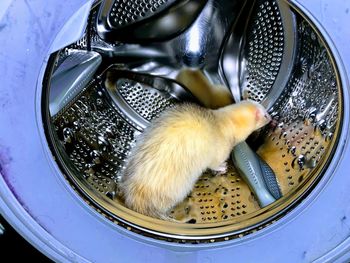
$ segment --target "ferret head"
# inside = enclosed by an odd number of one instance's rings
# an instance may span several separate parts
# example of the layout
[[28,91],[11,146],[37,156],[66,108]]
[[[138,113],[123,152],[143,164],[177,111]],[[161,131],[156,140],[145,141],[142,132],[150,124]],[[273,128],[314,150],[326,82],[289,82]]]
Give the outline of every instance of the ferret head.
[[255,111],[255,122],[256,120],[255,126],[255,130],[258,129],[259,129],[266,125],[270,122],[272,118],[271,117],[267,111],[261,104],[251,101],[247,103],[249,103],[253,104],[253,111]]
[[222,108],[221,110],[224,114],[226,121],[222,121],[226,123],[223,128],[228,132],[229,129],[232,134],[237,142],[244,141],[252,132],[261,128],[267,124],[271,121],[271,117],[267,112],[265,108],[258,103],[253,101],[242,101],[242,102]]

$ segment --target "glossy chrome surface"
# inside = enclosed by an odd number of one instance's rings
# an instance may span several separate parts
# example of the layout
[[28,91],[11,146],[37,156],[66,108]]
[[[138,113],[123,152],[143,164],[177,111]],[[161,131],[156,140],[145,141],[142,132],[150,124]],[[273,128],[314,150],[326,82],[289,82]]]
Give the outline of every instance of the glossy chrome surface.
[[[296,56],[296,24],[294,16],[285,3],[280,3],[278,7],[272,3],[261,1],[254,1],[251,3],[247,3],[242,9],[239,16],[233,24],[232,32],[224,46],[221,64],[221,69],[227,83],[236,102],[247,96],[257,90],[259,96],[253,98],[258,101],[264,105],[266,109],[270,110],[283,92],[285,88],[289,76],[293,68]],[[253,152],[245,142],[237,145],[232,152],[232,161],[255,194],[261,207],[265,207],[282,197],[276,177],[272,169],[258,155]],[[254,20],[263,22],[257,26],[251,22]],[[252,13],[256,14],[254,18],[251,17]],[[274,198],[271,194],[271,191],[275,193]],[[275,65],[270,65],[273,60]],[[264,84],[261,80],[265,80]]]
[[[228,174],[216,178],[209,173],[203,174],[190,195],[171,212],[176,219],[189,224],[163,221],[143,216],[126,208],[116,194],[118,179],[123,166],[123,162],[130,150],[135,139],[141,132],[128,122],[122,111],[116,111],[106,93],[106,87],[98,76],[86,86],[82,95],[73,99],[70,108],[60,112],[52,121],[48,138],[54,150],[57,161],[65,172],[73,186],[79,189],[82,197],[113,221],[127,228],[134,229],[141,234],[178,242],[210,242],[227,240],[249,234],[279,218],[304,197],[322,175],[327,166],[330,157],[337,144],[337,139],[341,120],[342,98],[341,83],[336,74],[338,66],[332,62],[332,53],[324,44],[322,35],[309,25],[309,21],[295,13],[297,17],[296,30],[300,47],[294,69],[288,79],[287,94],[277,101],[278,106],[273,113],[278,125],[267,129],[260,139],[247,141],[276,173],[283,197],[269,206],[261,209],[246,183],[242,181],[235,168],[230,164]],[[103,56],[100,72],[111,65],[120,66],[129,70],[175,79],[182,70],[190,68],[201,71],[212,84],[224,84],[220,68],[221,50],[244,1],[224,1],[209,1],[205,8],[194,24],[181,35],[173,39],[158,43],[139,44],[107,43],[98,38],[93,27],[91,31],[91,48]],[[131,106],[147,116],[153,116],[152,111],[146,111],[157,107],[159,101],[145,93],[142,84],[138,84],[129,89],[123,89],[124,96]],[[280,65],[274,61],[264,61],[263,49],[260,54],[256,54],[262,66],[270,64],[274,73]],[[72,48],[86,49],[86,37],[63,50],[60,54]],[[256,96],[254,89],[244,95],[259,102],[270,90],[265,88],[262,96]],[[257,13],[253,18],[252,28],[257,27],[268,18]],[[138,85],[142,86],[140,91],[149,103],[143,107],[138,107]],[[265,68],[259,66],[253,77],[263,77],[257,82],[266,80]],[[250,56],[254,60],[254,52],[260,52],[254,46],[254,38],[248,38],[247,48],[251,47],[252,52]],[[267,9],[277,5],[275,1],[266,1],[258,7]],[[248,58],[247,71],[254,68]],[[277,49],[276,59],[282,56]],[[96,10],[92,10],[92,16],[96,16]],[[52,72],[48,71],[48,79]]]
[[91,80],[96,72],[102,61],[101,56],[97,52],[80,50],[71,50],[57,68],[51,79],[50,106],[50,112],[52,116],[54,116],[71,102],[74,97],[76,97]]
[[96,23],[97,31],[100,37],[105,40],[110,42],[121,41],[128,43],[153,42],[158,42],[173,38],[186,30],[196,19],[198,15],[206,4],[208,0],[144,0],[140,1],[108,0],[103,0]]
[[[172,105],[177,102],[186,102],[199,103],[197,99],[193,96],[189,90],[185,87],[173,80],[158,76],[153,76],[149,74],[145,74],[111,67],[100,77],[105,81],[105,88],[113,103],[113,104],[135,127],[141,131],[147,127],[152,119],[157,117],[161,112]],[[152,97],[156,101],[150,101]],[[131,98],[129,94],[133,94]]]

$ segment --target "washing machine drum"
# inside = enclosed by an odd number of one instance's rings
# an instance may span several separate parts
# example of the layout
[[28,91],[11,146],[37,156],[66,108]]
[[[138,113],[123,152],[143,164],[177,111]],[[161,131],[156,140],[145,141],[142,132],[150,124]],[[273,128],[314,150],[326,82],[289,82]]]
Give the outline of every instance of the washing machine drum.
[[[0,173],[1,213],[25,238],[41,251],[56,261],[90,262],[112,262],[179,261],[222,262],[233,259],[238,262],[288,262],[345,260],[348,247],[348,188],[350,184],[347,169],[350,148],[348,144],[349,98],[346,76],[335,48],[320,24],[299,4],[273,0],[237,1],[227,0],[179,1],[126,1],[116,0],[94,1],[5,1],[2,5],[0,32],[2,46],[0,70],[3,84],[0,90]],[[119,188],[130,153],[143,132],[164,110],[185,102],[196,103],[209,108],[216,108],[245,99],[253,100],[263,105],[274,119],[271,123],[234,148],[227,161],[227,169],[218,173],[208,170],[199,177],[190,193],[161,219],[138,213],[127,206]],[[213,145],[207,145],[208,151],[217,151]]]

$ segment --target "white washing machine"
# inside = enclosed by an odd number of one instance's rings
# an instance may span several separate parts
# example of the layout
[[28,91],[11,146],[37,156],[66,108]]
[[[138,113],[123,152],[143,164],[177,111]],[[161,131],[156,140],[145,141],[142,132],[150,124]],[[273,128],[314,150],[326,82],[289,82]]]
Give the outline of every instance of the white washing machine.
[[[349,88],[346,70],[350,69],[350,52],[347,46],[349,38],[350,2],[343,1],[225,0],[135,1],[51,0],[21,1],[3,0],[0,5],[0,135],[0,213],[27,241],[56,262],[280,262],[349,262],[350,204]],[[208,171],[203,174],[185,200],[169,211],[172,221],[158,219],[140,214],[126,207],[118,192],[118,185],[127,157],[137,138],[147,126],[162,110],[182,100],[174,86],[186,87],[187,82],[179,77],[182,72],[191,72],[191,78],[203,85],[210,82],[229,87],[232,94],[237,86],[241,97],[266,103],[266,98],[279,91],[269,108],[276,123],[247,139],[248,163],[230,158],[226,174],[216,175]],[[265,163],[262,176],[243,170],[256,161]],[[110,90],[105,81],[110,71],[118,75]],[[272,172],[268,178],[265,168]],[[261,196],[264,190],[270,197]]]

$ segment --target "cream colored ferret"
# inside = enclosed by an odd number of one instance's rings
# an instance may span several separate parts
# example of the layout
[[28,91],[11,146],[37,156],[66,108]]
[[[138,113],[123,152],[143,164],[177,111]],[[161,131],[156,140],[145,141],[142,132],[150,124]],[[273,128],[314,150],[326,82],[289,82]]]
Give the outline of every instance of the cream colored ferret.
[[137,212],[150,216],[164,219],[168,219],[167,212],[186,197],[193,188],[195,183],[204,171],[208,168],[219,172],[226,172],[226,160],[235,145],[243,141],[254,131],[264,126],[270,121],[270,117],[264,108],[256,102],[244,101],[237,104],[230,105],[214,110],[204,108],[194,104],[180,104],[163,112],[145,131],[138,140],[127,162],[126,168],[120,185],[120,189],[124,197],[127,206]]
[[185,68],[180,71],[176,78],[176,80],[188,88],[195,97],[207,108],[216,109],[233,103],[233,99],[231,94],[229,90],[226,86],[222,85],[212,85],[202,71],[193,69]]

